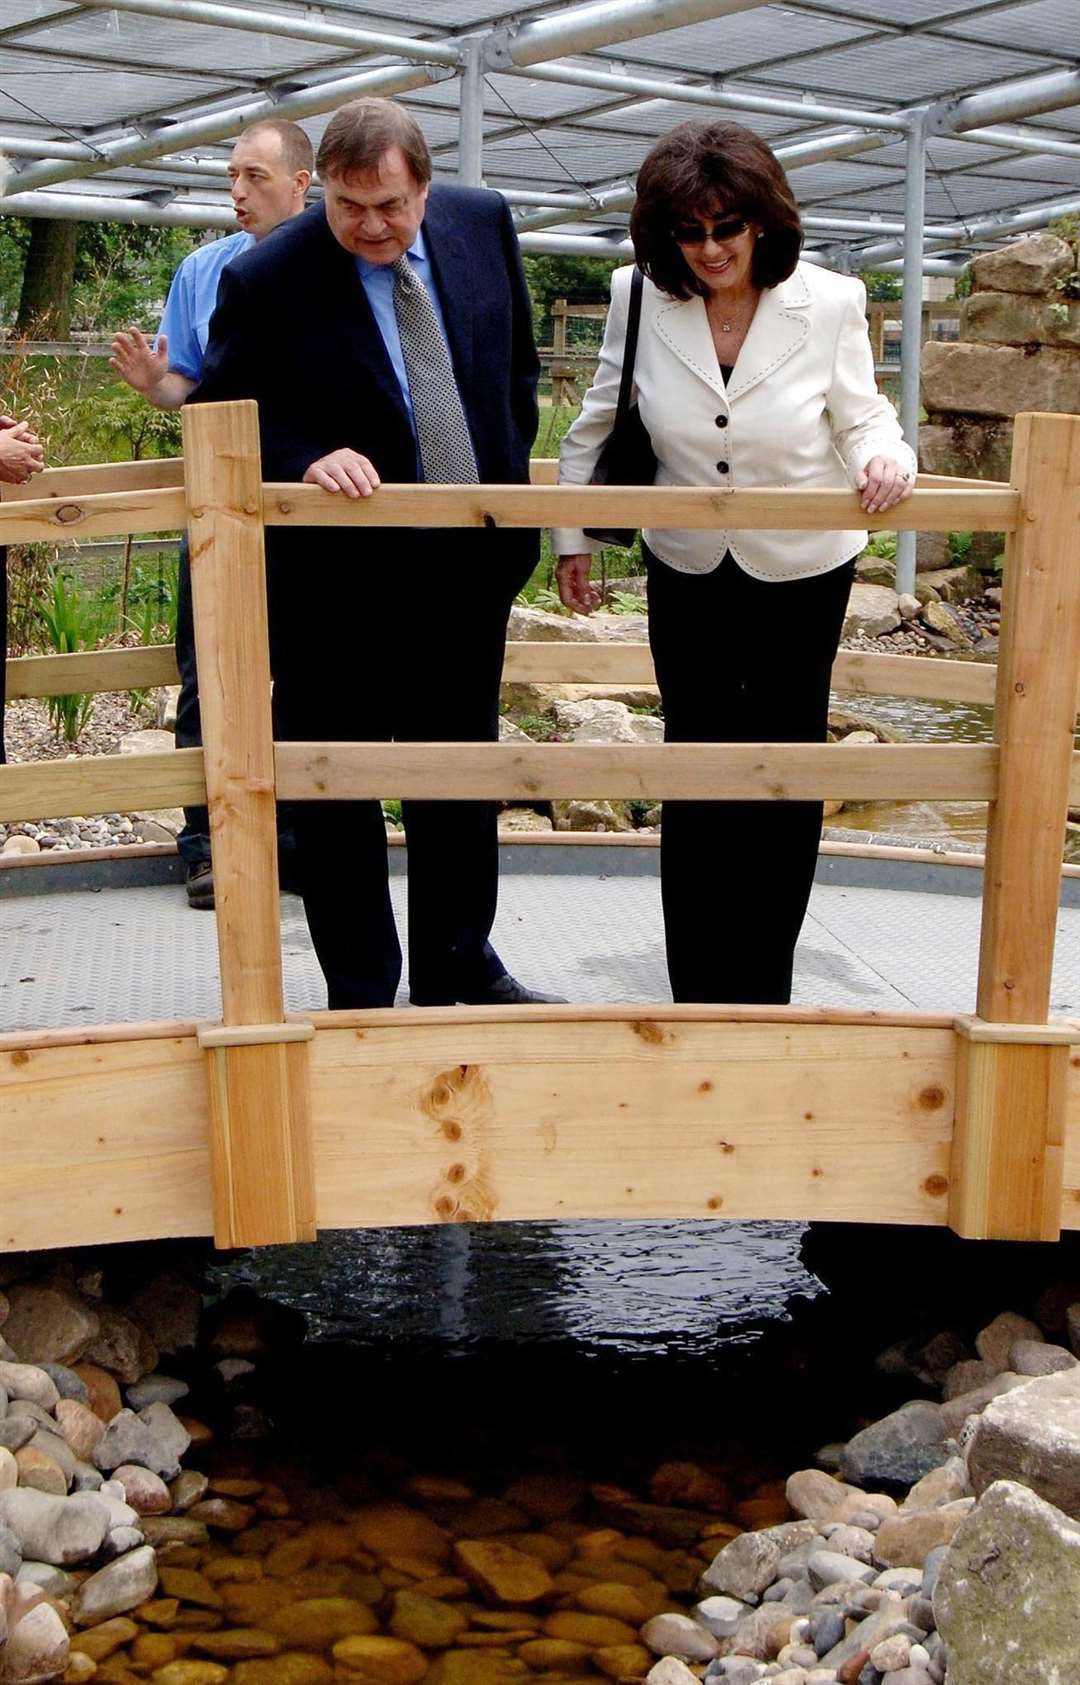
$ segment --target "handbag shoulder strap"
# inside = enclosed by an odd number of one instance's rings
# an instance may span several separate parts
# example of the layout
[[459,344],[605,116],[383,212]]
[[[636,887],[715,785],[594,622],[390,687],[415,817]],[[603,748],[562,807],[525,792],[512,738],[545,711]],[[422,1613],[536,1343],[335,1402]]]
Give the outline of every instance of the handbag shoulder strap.
[[636,264],[632,273],[626,337],[617,407],[616,426],[620,423],[629,411],[631,390],[633,382],[643,291],[643,273]]

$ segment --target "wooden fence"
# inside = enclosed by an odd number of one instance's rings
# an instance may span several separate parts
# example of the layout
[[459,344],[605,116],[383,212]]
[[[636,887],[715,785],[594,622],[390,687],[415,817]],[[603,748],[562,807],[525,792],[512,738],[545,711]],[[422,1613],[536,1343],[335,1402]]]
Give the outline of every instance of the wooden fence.
[[[0,1249],[211,1232],[225,1246],[311,1238],[317,1227],[520,1218],[730,1216],[950,1224],[964,1235],[1051,1239],[1080,1223],[1080,1026],[1047,1019],[1066,807],[1080,801],[1080,757],[1072,751],[1080,661],[1080,417],[1018,417],[1010,485],[925,480],[905,505],[865,521],[852,494],[834,491],[390,486],[355,504],[306,486],[260,483],[256,406],[244,402],[185,410],[186,494],[179,463],[54,471],[27,494],[0,502],[0,541],[190,528],[205,748],[137,758],[106,757],[0,768],[0,819],[87,813],[209,800],[214,841],[223,1022],[128,1025],[0,1036]],[[998,669],[897,657],[841,655],[837,687],[996,702],[994,743],[975,745],[682,745],[662,747],[273,743],[263,573],[263,525],[598,525],[611,522],[801,530],[857,526],[1008,531]],[[286,1015],[283,1007],[274,801],[395,796],[522,798],[621,795],[746,799],[962,797],[990,803],[978,991],[972,1016],[746,1007],[641,1006],[429,1009]],[[12,662],[10,694],[144,687],[173,677],[170,650],[133,650]],[[508,680],[646,682],[652,675],[645,646],[508,645]]]

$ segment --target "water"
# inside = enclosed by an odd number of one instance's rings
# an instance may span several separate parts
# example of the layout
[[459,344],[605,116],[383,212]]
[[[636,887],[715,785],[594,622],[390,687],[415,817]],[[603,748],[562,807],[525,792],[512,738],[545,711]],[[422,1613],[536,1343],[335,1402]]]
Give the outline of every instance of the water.
[[[911,801],[851,803],[830,821],[830,827],[863,834],[873,833],[903,840],[915,846],[933,844],[960,844],[984,851],[986,841],[987,803],[961,801],[941,802]],[[911,698],[838,696],[833,703],[842,712],[857,715],[882,726],[905,742],[985,742],[993,740],[993,707]],[[1080,863],[1080,831],[1069,831],[1064,857],[1069,863]]]

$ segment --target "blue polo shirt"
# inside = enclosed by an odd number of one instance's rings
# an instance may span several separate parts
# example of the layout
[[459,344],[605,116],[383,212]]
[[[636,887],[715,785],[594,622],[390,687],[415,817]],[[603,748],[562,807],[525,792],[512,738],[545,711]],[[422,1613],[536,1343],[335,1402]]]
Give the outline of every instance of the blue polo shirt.
[[[376,265],[356,256],[357,269],[392,365],[415,438],[416,432],[407,374],[393,302],[394,274],[392,265]],[[444,315],[421,229],[406,254],[414,272],[426,287],[431,298],[443,337],[449,348]]]
[[210,319],[216,306],[221,273],[229,262],[255,244],[254,235],[238,232],[196,248],[181,262],[172,280],[158,332],[168,336],[168,368],[195,382],[200,379],[208,338]]

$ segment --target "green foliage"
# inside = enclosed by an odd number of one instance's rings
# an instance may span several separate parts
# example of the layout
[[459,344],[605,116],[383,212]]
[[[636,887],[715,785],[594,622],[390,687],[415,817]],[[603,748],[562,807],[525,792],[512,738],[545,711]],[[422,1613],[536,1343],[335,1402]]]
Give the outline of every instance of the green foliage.
[[872,270],[860,271],[860,277],[866,289],[868,301],[877,302],[895,301],[901,298],[903,294],[902,280],[898,275]]
[[895,533],[890,531],[880,531],[871,535],[863,554],[877,557],[886,560],[895,561],[897,550],[897,537]]
[[545,714],[524,713],[515,716],[515,722],[528,737],[538,742],[561,741],[557,725],[553,715]]
[[605,602],[605,606],[609,612],[616,614],[641,614],[647,611],[646,600],[643,596],[630,592],[613,589],[608,592]]
[[390,822],[397,826],[402,825],[402,805],[399,799],[391,799],[382,801],[382,807],[385,820]]
[[[72,322],[73,330],[106,335],[116,328],[133,325],[155,327],[173,274],[180,261],[201,241],[200,232],[182,228],[163,228],[96,222],[80,223],[76,252]],[[17,312],[31,225],[25,218],[0,218],[0,325],[11,326]]]
[[[104,620],[101,602],[81,595],[58,566],[51,572],[49,593],[37,607],[48,648],[58,654],[68,654],[96,646],[104,632]],[[54,730],[68,745],[76,742],[90,716],[94,696],[78,692],[46,698],[46,704]]]
[[1080,240],[1080,213],[1070,212],[1054,218],[1047,224],[1047,232],[1061,239],[1072,242]]
[[531,254],[523,256],[523,265],[534,312],[538,318],[549,314],[551,305],[557,298],[565,298],[570,302],[606,302],[609,295],[610,277],[614,269],[627,260],[622,258],[614,259]]
[[961,300],[970,296],[973,286],[973,269],[969,263],[961,275],[957,278],[950,297],[951,300]]
[[119,458],[135,460],[151,457],[170,457],[182,454],[181,422],[179,411],[157,409],[138,393],[118,381],[115,388],[97,402],[92,422],[94,434],[107,449],[109,459]]
[[948,534],[948,544],[951,555],[958,564],[965,563],[969,559],[973,541],[973,533],[969,531],[953,531]]

